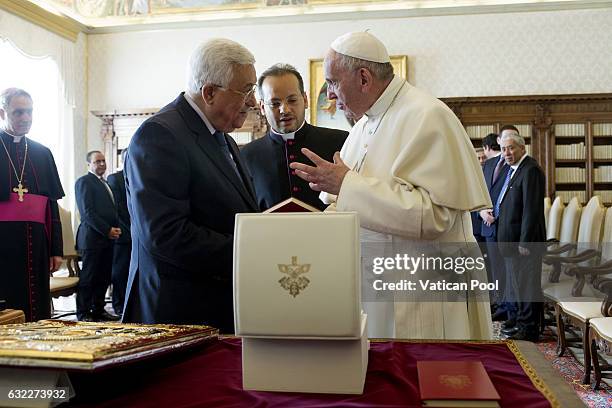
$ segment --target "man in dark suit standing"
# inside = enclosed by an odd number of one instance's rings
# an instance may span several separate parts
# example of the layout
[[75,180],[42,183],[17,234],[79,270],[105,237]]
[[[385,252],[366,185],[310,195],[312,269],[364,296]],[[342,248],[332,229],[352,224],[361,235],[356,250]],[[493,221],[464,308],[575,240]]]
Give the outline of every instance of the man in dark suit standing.
[[541,267],[542,245],[545,240],[545,229],[543,203],[545,191],[545,177],[542,170],[534,159],[526,155],[524,138],[513,133],[502,136],[501,141],[502,154],[509,168],[494,208],[498,222],[497,231],[501,252],[505,259],[506,270],[509,276],[518,307],[514,332],[508,332],[509,338],[519,340],[537,341],[539,337],[539,321],[542,307],[541,294]]
[[[504,296],[506,289],[506,279],[504,259],[499,252],[497,241],[497,223],[492,209],[480,210],[480,235],[486,240],[486,250],[488,261],[489,278],[491,282],[497,281],[499,289],[490,297],[494,311],[492,320],[510,320],[503,328],[514,327],[516,311],[512,309],[512,305],[504,303]],[[511,125],[501,127],[500,136],[492,133],[483,138],[483,148],[488,158],[483,167],[484,178],[493,204],[497,201],[502,186],[509,168],[501,154],[500,141],[502,136],[508,134],[519,134],[517,128]]]
[[80,276],[77,294],[77,319],[85,321],[117,320],[118,316],[114,316],[104,311],[105,301],[105,294],[111,280],[111,276],[113,252],[113,243],[121,234],[115,199],[109,185],[103,177],[106,170],[105,156],[100,151],[90,151],[87,155],[87,161],[89,170],[88,174],[81,177],[76,181],[75,188],[76,199],[81,221],[77,233],[76,245],[82,258],[83,265]]
[[[113,250],[112,273],[111,280],[113,288],[112,295],[112,303],[115,313],[119,315],[123,315],[123,309],[129,269],[131,249],[131,243],[130,218],[127,206],[127,202],[124,173],[123,169],[108,176],[107,180],[112,190],[117,206],[120,228],[122,232],[120,236],[114,243]],[[125,164],[126,148],[121,152],[122,162]]]
[[241,152],[252,176],[260,209],[265,210],[290,197],[295,197],[306,203],[322,210],[327,206],[319,199],[319,193],[309,188],[308,183],[295,175],[295,171],[289,168],[289,163],[294,161],[303,162],[311,162],[301,153],[301,148],[307,148],[329,161],[333,161],[333,153],[340,150],[349,132],[313,126],[305,122],[305,109],[308,103],[301,75],[294,67],[288,64],[276,64],[264,71],[258,80],[258,88],[260,96],[260,110],[266,117],[271,129],[264,137],[253,141],[243,148]]
[[224,39],[212,39],[198,46],[189,60],[187,90],[142,125],[136,132],[129,145],[125,167],[128,206],[132,224],[132,255],[123,321],[128,322],[194,324],[207,324],[218,328],[224,333],[233,333],[232,276],[234,219],[236,213],[257,212],[258,208],[248,172],[241,159],[236,143],[226,134],[244,125],[249,110],[255,108],[256,78],[253,55],[239,43]]

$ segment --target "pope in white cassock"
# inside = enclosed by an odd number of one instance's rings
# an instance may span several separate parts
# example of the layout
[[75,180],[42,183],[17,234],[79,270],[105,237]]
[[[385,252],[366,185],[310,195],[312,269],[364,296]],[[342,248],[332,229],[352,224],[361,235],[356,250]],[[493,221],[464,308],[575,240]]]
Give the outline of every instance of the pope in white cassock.
[[[334,156],[334,163],[327,162],[305,148],[304,153],[317,167],[296,163],[290,164],[298,175],[309,182],[312,189],[322,191],[321,199],[330,204],[326,211],[357,211],[360,217],[362,242],[386,242],[395,248],[422,248],[423,244],[475,242],[472,232],[470,211],[492,207],[481,169],[468,136],[459,120],[445,104],[394,75],[386,47],[367,31],[344,34],[334,41],[324,60],[324,73],[328,88],[328,98],[336,100],[337,107],[353,118],[361,118],[352,129],[340,153]],[[491,339],[492,333],[489,298],[467,299],[460,301],[406,301],[405,297],[394,302],[364,302],[364,308],[369,315],[369,337],[388,337],[434,339]]]

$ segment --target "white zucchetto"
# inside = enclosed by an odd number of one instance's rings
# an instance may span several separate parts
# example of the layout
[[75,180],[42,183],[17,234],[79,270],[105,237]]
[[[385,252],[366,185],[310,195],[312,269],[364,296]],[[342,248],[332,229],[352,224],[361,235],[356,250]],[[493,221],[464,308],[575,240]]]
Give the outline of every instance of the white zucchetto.
[[386,63],[391,62],[386,48],[382,42],[371,34],[367,32],[352,32],[343,35],[334,40],[330,47],[337,53],[356,58],[378,63]]

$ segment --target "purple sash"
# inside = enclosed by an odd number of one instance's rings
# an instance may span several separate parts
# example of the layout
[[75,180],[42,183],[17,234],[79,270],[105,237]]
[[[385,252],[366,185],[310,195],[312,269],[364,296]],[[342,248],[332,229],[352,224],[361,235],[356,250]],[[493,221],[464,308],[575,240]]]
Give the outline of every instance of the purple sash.
[[18,201],[18,194],[14,193],[10,193],[9,201],[4,201],[0,202],[0,222],[12,221],[19,222],[35,222],[43,224],[47,224],[47,209],[48,197],[34,194],[25,194],[23,203]]

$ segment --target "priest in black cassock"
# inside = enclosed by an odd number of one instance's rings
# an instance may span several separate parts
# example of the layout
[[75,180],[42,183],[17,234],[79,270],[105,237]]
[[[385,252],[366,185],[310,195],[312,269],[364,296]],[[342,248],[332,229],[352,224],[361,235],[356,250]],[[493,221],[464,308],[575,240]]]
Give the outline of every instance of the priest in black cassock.
[[50,273],[57,270],[61,264],[63,252],[61,226],[57,202],[64,194],[52,154],[48,148],[26,137],[32,123],[33,100],[26,91],[15,88],[9,88],[0,93],[0,116],[2,120],[0,156],[0,257],[2,264],[0,271],[0,299],[6,299],[8,308],[23,310],[27,321],[34,321],[50,317],[50,294],[49,283]]
[[308,183],[295,175],[295,171],[289,169],[289,163],[296,161],[309,161],[301,152],[301,148],[308,148],[327,160],[332,161],[334,153],[340,150],[349,132],[313,126],[305,122],[305,109],[308,104],[301,75],[293,66],[286,64],[276,64],[264,71],[258,80],[261,113],[265,115],[271,128],[265,136],[250,143],[240,151],[243,156],[253,178],[258,202],[261,210],[265,210],[290,197],[293,197],[322,210],[327,206],[319,199],[319,193],[309,188]]

